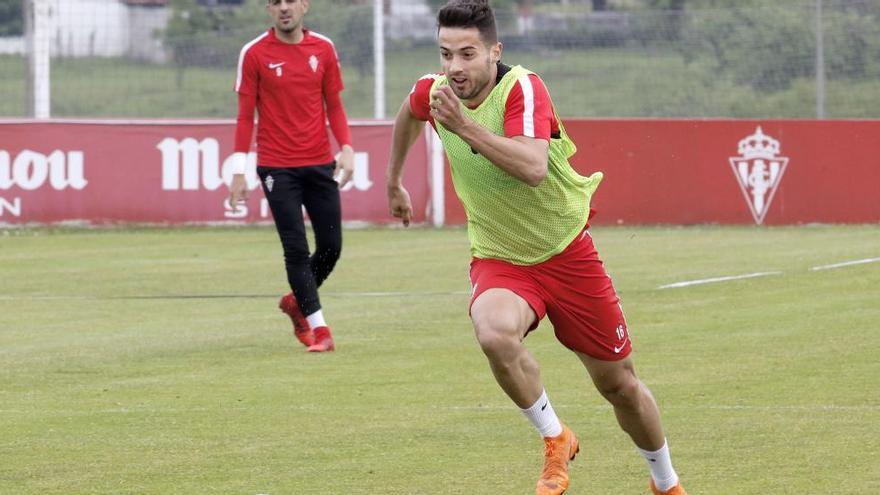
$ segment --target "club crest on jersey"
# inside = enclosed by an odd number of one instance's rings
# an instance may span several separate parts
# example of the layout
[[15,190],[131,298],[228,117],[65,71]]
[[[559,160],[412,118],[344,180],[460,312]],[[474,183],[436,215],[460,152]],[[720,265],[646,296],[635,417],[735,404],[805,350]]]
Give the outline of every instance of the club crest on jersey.
[[315,55],[311,55],[308,62],[313,72],[316,72],[318,67],[319,62],[317,57]]
[[729,158],[729,162],[742,191],[756,224],[762,224],[771,204],[786,169],[789,158],[780,155],[780,142],[764,133],[759,125],[755,133],[741,140],[738,146],[739,156]]
[[269,192],[272,192],[273,187],[274,183],[274,180],[271,175],[267,175],[265,182],[266,187]]

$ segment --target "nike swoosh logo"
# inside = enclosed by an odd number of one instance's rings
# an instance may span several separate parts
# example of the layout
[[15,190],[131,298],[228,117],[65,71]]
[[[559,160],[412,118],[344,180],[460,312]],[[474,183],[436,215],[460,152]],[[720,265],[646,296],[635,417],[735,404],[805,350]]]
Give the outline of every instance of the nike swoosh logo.
[[274,69],[282,66],[285,65],[286,62],[280,62],[282,63],[277,63],[273,64],[271,63],[267,66],[271,69]]
[[546,403],[541,407],[541,411],[544,411],[546,408],[548,404],[549,403],[544,402]]
[[620,347],[616,346],[615,345],[613,349],[615,354],[619,354],[624,348],[628,340],[628,336],[627,335],[627,340],[626,338]]

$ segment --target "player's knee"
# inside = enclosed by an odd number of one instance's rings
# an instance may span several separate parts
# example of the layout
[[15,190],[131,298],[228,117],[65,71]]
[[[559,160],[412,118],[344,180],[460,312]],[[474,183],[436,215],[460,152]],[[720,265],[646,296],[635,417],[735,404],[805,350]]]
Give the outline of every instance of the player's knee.
[[518,331],[516,323],[513,319],[502,315],[493,315],[493,316],[473,318],[473,322],[476,338],[483,351],[488,355],[505,352],[508,349],[516,345],[518,341]]
[[308,263],[309,259],[309,253],[307,247],[303,248],[300,243],[289,241],[282,239],[282,243],[285,262],[289,265],[296,265]]
[[601,395],[612,404],[617,407],[632,408],[637,407],[640,402],[641,385],[638,379],[634,374],[627,372],[623,372],[615,376],[610,376],[596,383],[596,386]]
[[284,256],[285,264],[289,267],[307,266],[309,263],[309,256],[308,252],[304,253],[299,250],[292,250],[284,249]]
[[321,246],[317,248],[316,253],[317,257],[321,262],[329,264],[333,264],[340,258],[341,254],[341,245],[327,245],[325,246]]

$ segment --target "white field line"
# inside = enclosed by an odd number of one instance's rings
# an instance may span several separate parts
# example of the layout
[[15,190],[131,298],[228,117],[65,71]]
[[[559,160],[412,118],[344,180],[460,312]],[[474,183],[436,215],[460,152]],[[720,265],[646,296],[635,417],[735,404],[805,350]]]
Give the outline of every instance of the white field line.
[[[139,299],[212,298],[242,298],[271,297],[268,295],[188,295],[164,295],[137,297],[118,296],[114,297],[82,296],[27,295],[23,296],[7,295],[0,295],[0,301],[31,300],[89,300],[112,299]],[[329,292],[323,295],[330,297],[408,297],[447,295],[470,295],[469,291],[425,291],[421,292]],[[659,286],[660,290],[723,282],[784,274],[780,271],[773,271],[731,276],[726,276],[678,282]],[[817,271],[833,269],[855,265],[880,262],[880,257],[841,262],[833,264],[811,267],[810,271]]]
[[870,258],[858,260],[849,261],[826,265],[816,266],[809,269],[812,271],[818,271],[823,270],[834,269],[849,266],[869,263],[880,262],[880,257],[876,258]]
[[[843,411],[856,412],[860,411],[869,412],[880,412],[880,405],[871,404],[859,405],[819,404],[793,405],[742,405],[730,404],[677,406],[673,404],[666,404],[664,409],[686,408],[690,410],[751,411],[794,412],[798,413],[807,412],[839,412]],[[215,411],[217,407],[163,407],[135,406],[76,411],[49,411],[48,414],[55,415],[82,416],[96,414],[125,414],[154,413],[183,413]],[[456,406],[452,405],[437,405],[429,408],[436,410],[459,411],[514,411],[516,406],[512,404],[489,404],[485,405]],[[554,404],[554,409],[568,409],[606,411],[611,407],[605,404],[588,406],[564,404],[558,405]],[[0,414],[18,414],[22,415],[47,412],[34,409],[8,408],[0,408]],[[294,410],[312,411],[316,409],[316,404],[289,406],[287,409]],[[224,406],[223,410],[252,410],[252,406]],[[356,411],[361,408],[350,406],[341,409]]]
[[44,300],[48,301],[55,300],[83,300],[96,299],[88,296],[77,296],[73,295],[69,296],[31,295],[24,295],[20,296],[14,295],[0,295],[0,301],[14,301],[37,300]]
[[[748,411],[752,410],[763,411],[792,411],[796,412],[807,411],[811,412],[830,411],[864,411],[873,412],[880,411],[880,405],[847,405],[825,404],[793,405],[730,405],[718,404],[716,405],[703,405],[699,406],[689,405],[685,406],[665,405],[664,408],[669,409],[681,408],[707,410],[739,410]],[[513,405],[478,405],[474,406],[438,406],[437,409],[450,410],[512,410]],[[554,409],[583,409],[606,410],[611,406],[605,405],[598,405],[585,407],[565,404],[559,405],[554,404]]]
[[[35,300],[102,300],[115,299],[124,300],[128,299],[139,300],[162,299],[235,299],[268,298],[277,297],[276,295],[262,294],[171,294],[167,295],[139,296],[88,296],[66,295],[62,296],[50,295],[0,295],[0,301]],[[321,293],[322,296],[343,298],[350,297],[362,297],[366,298],[379,297],[416,297],[470,295],[471,291],[415,291],[411,292],[397,291],[390,292],[331,292]]]
[[745,279],[768,276],[781,275],[782,271],[774,271],[770,272],[760,272],[748,274],[732,276],[727,276],[710,278],[679,282],[660,286],[657,289],[663,289],[678,288],[697,285],[722,282]]
[[470,295],[471,291],[420,291],[418,292],[327,292],[326,295],[330,297],[392,297],[415,296],[449,295]]

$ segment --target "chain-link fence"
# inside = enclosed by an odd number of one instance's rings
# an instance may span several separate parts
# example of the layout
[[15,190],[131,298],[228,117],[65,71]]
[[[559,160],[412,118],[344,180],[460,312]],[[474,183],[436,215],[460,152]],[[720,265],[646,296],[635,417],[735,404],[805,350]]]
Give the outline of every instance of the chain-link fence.
[[[545,79],[561,115],[573,117],[880,118],[880,0],[784,0],[769,2],[731,2],[723,8],[670,10],[629,9],[593,12],[589,1],[561,0],[557,3],[536,1],[531,9],[507,7],[497,9],[505,62],[534,69]],[[28,35],[34,23],[26,14],[30,2],[45,2],[48,11],[49,103],[52,117],[233,117],[236,106],[232,89],[239,49],[269,26],[263,0],[0,0],[0,117],[33,116],[34,85],[33,42]],[[373,0],[351,1],[312,0],[306,26],[334,39],[347,85],[343,96],[351,117],[372,117],[375,113]],[[392,115],[418,76],[439,70],[434,12],[421,0],[384,0],[384,115]]]

